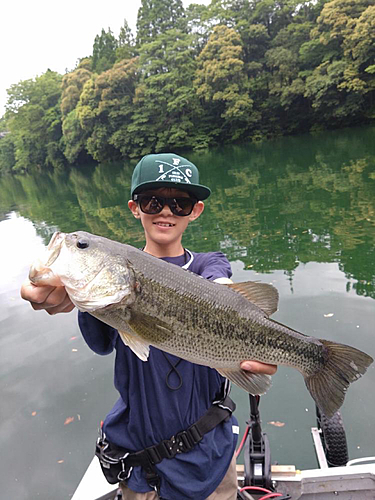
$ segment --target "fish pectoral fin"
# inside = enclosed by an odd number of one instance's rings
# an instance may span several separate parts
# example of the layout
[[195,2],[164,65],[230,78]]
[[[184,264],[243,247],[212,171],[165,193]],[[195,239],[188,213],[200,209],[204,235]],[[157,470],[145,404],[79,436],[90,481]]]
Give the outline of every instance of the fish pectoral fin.
[[150,343],[155,346],[155,343],[162,344],[175,334],[174,333],[170,325],[169,325],[158,318],[155,318],[146,314],[136,313],[133,312],[130,319],[128,323],[130,328],[133,330],[135,335],[139,337],[153,339],[154,343]]
[[125,331],[119,331],[120,336],[125,345],[126,345],[143,361],[147,361],[149,356],[149,344],[139,337],[128,332],[130,331],[123,332]]
[[278,310],[279,295],[277,290],[272,284],[250,281],[246,282],[236,283],[225,285],[242,295],[265,312],[269,316]]
[[231,370],[219,369],[215,368],[222,376],[226,378],[249,393],[253,395],[262,395],[270,388],[271,384],[271,376],[264,374],[257,374],[246,371],[239,368],[238,370]]

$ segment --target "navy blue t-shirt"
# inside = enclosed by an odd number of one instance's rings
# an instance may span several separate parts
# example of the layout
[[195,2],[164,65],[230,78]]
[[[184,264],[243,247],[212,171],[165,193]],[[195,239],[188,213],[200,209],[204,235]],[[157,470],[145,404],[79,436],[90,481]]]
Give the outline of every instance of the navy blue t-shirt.
[[[137,451],[156,444],[187,428],[199,419],[222,393],[227,382],[216,370],[189,362],[151,346],[148,361],[143,362],[123,343],[117,331],[87,313],[79,313],[79,324],[83,335],[90,348],[97,353],[103,355],[116,350],[114,383],[121,396],[103,422],[103,430],[109,442],[131,451]],[[173,459],[165,459],[156,466],[161,480],[161,495],[164,500],[204,500],[215,490],[222,480],[232,459],[237,441],[238,429],[236,418],[232,416],[228,421],[218,425],[211,431],[189,452],[176,455]],[[221,252],[199,253],[186,251],[184,256],[162,259],[185,268],[210,280],[225,277],[230,278],[232,273],[228,260]],[[132,490],[138,492],[146,492],[151,490],[145,479],[142,467],[135,467],[127,483]]]

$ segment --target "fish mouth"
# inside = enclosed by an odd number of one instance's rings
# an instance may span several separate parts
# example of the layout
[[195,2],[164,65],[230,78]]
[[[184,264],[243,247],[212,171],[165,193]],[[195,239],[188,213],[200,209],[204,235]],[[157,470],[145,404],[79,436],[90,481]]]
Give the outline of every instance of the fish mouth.
[[54,232],[48,244],[47,249],[47,250],[51,250],[58,240],[62,240],[65,235],[65,234],[59,231],[55,232]]
[[47,247],[47,252],[49,252],[48,256],[47,254],[47,259],[45,263],[45,267],[48,267],[54,263],[59,255],[62,247],[62,244],[65,238],[65,233],[59,232],[55,232],[52,237]]
[[53,273],[50,267],[56,260],[60,254],[63,242],[65,238],[65,233],[59,232],[55,232],[52,237],[46,249],[44,259],[39,259],[35,262],[32,265],[29,272],[29,280],[35,284],[38,283],[42,284],[44,282],[50,281],[52,285],[52,279]]

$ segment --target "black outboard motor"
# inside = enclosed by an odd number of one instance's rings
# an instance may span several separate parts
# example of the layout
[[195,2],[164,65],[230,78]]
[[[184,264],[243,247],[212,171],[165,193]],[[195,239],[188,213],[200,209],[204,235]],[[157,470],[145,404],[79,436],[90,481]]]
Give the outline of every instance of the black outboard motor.
[[250,429],[245,442],[244,449],[244,482],[245,486],[257,486],[273,490],[271,475],[271,457],[269,441],[266,433],[262,432],[260,416],[258,407],[259,403],[259,396],[249,395],[250,405],[250,419],[248,423]]

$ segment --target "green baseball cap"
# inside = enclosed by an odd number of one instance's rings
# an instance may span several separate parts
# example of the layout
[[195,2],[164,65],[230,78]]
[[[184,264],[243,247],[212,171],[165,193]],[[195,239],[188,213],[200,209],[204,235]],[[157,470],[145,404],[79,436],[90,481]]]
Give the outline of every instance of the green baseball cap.
[[199,200],[204,200],[211,194],[211,190],[206,186],[199,184],[199,172],[196,166],[186,159],[173,153],[163,153],[159,154],[150,154],[143,157],[138,163],[133,171],[131,187],[131,197],[147,189],[161,188],[164,187],[174,188],[189,192]]

